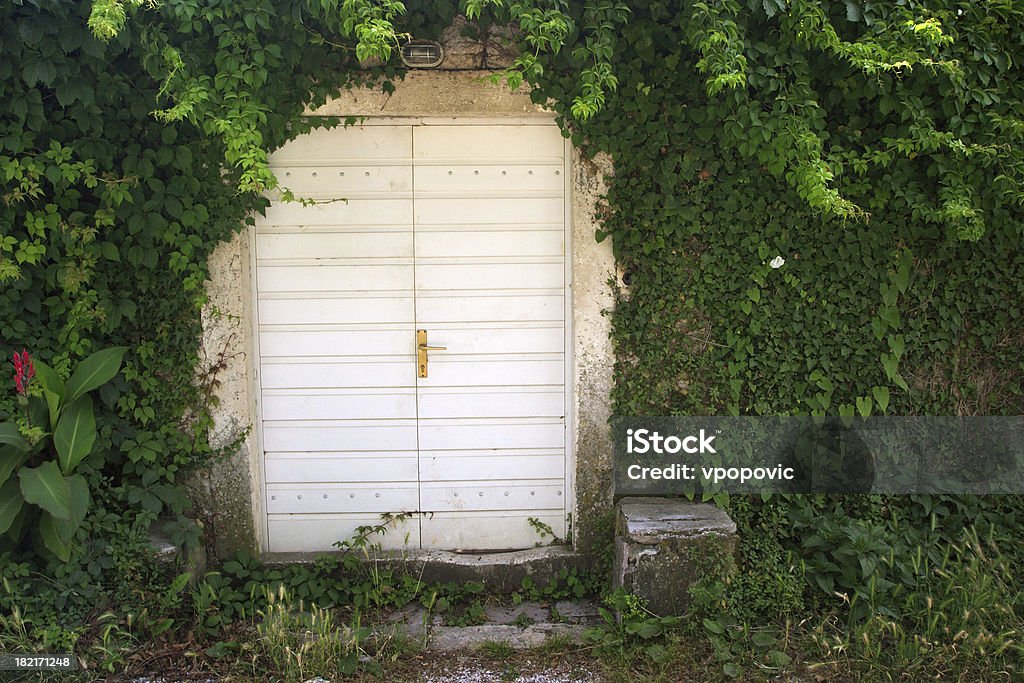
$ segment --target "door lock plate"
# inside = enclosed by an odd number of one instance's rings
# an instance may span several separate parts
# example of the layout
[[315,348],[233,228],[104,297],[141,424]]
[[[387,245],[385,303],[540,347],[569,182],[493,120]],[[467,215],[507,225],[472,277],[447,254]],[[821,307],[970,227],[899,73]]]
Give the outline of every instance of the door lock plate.
[[427,342],[427,330],[423,329],[416,330],[417,358],[417,372],[419,378],[428,378],[428,351],[433,350],[446,350],[447,347],[439,346],[429,346]]

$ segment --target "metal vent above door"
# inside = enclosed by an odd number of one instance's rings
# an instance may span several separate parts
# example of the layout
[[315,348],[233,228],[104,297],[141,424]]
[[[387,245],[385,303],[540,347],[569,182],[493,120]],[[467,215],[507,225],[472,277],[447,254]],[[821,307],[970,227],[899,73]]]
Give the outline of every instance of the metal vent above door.
[[414,68],[434,68],[440,65],[444,59],[444,49],[439,43],[431,41],[413,41],[402,45],[401,50],[401,58],[404,65]]

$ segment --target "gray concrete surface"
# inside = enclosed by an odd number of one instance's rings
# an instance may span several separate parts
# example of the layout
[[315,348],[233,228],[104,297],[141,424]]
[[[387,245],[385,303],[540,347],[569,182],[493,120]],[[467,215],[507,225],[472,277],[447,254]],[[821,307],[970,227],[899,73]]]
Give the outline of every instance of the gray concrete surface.
[[724,578],[735,569],[735,554],[738,541],[735,524],[724,511],[712,505],[675,499],[630,497],[622,499],[617,505],[616,546],[613,573],[613,587],[624,589],[644,599],[648,609],[661,616],[684,614],[690,601],[689,589],[697,582],[706,579]]

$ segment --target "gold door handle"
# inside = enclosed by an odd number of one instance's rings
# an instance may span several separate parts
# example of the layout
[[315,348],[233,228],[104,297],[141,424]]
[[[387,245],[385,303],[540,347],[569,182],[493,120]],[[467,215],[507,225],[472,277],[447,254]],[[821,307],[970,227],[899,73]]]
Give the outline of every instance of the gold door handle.
[[428,351],[433,350],[446,350],[448,347],[440,346],[429,346],[427,343],[427,331],[422,329],[416,331],[418,377],[423,378],[428,377]]

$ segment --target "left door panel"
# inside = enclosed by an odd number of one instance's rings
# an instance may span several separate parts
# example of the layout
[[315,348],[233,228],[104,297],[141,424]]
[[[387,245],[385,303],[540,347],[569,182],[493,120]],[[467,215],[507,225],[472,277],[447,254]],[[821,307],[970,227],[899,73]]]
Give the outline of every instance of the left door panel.
[[[412,129],[408,126],[366,126],[347,129],[343,135],[323,129],[298,138],[270,157],[280,182],[297,196],[325,202],[314,205],[274,202],[256,226],[256,270],[260,385],[269,551],[330,550],[333,543],[351,537],[356,527],[378,523],[380,513],[420,509],[417,460],[413,214]],[[419,546],[419,520],[414,518],[378,540],[386,547]]]

